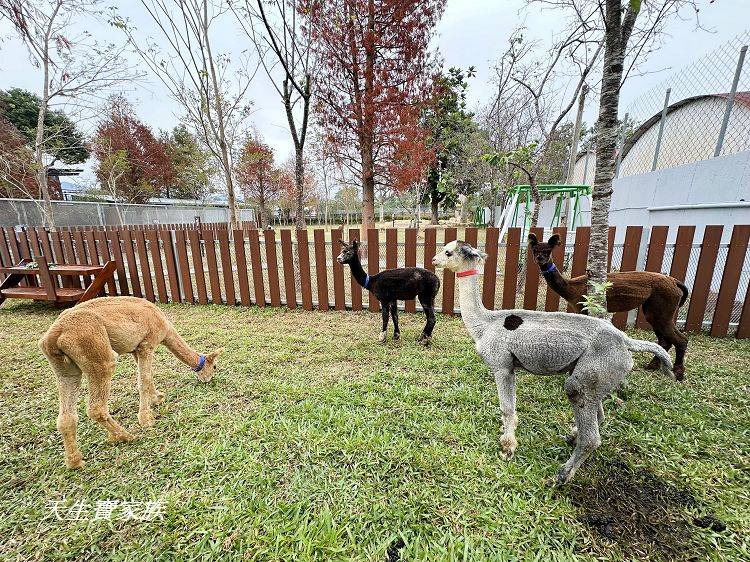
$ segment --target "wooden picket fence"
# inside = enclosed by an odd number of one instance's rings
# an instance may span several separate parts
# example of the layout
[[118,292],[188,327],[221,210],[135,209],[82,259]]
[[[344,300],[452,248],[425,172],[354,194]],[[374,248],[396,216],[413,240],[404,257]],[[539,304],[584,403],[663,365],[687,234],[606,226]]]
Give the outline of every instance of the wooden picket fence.
[[[306,310],[379,310],[379,303],[370,293],[364,303],[364,293],[346,268],[336,261],[339,239],[360,239],[360,229],[333,230],[328,238],[324,229],[304,230],[258,230],[247,225],[233,231],[221,223],[199,225],[139,225],[115,228],[75,227],[49,232],[41,227],[17,230],[9,226],[0,231],[0,261],[4,266],[43,254],[50,262],[100,264],[112,259],[118,264],[116,274],[105,289],[107,295],[132,295],[156,302],[301,307]],[[674,244],[667,245],[668,227],[652,227],[647,245],[642,246],[645,234],[642,226],[628,226],[616,265],[619,271],[642,269],[667,273],[689,285],[691,291],[683,326],[691,333],[708,327],[712,336],[728,335],[731,325],[737,338],[750,337],[750,294],[745,276],[750,225],[734,226],[729,245],[721,245],[722,225],[707,226],[701,242],[694,242],[695,226],[679,226]],[[565,310],[566,305],[541,279],[535,264],[523,280],[528,253],[519,228],[509,229],[506,239],[500,242],[498,228],[486,228],[483,244],[478,244],[478,229],[465,227],[460,238],[475,246],[480,245],[488,255],[482,276],[482,298],[486,308],[519,308],[550,311]],[[370,275],[382,269],[404,266],[421,266],[434,271],[431,260],[439,246],[458,238],[457,228],[445,228],[438,241],[438,231],[427,228],[419,237],[415,229],[369,229],[363,242],[363,262]],[[573,276],[585,273],[591,229],[581,226],[570,234],[563,228],[555,228],[563,243],[552,254],[558,268]],[[441,290],[435,306],[449,316],[459,311],[454,273],[443,270]],[[617,313],[612,322],[622,329],[628,324],[628,313]],[[609,265],[613,265],[615,229],[610,228]],[[408,312],[416,311],[415,301],[407,301],[404,308]],[[641,313],[635,322],[638,327],[648,327]],[[669,269],[665,269],[667,247],[671,254]],[[540,238],[543,228],[531,229]],[[726,251],[719,260],[720,248]],[[519,291],[519,277],[524,290]]]

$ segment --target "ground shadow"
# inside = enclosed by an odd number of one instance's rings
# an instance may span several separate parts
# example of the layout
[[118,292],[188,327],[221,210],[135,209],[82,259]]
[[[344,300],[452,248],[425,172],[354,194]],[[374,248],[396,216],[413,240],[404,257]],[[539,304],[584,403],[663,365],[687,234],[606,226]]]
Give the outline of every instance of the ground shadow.
[[[594,538],[605,538],[618,544],[622,550],[634,559],[662,559],[703,560],[707,559],[706,542],[699,537],[705,527],[716,531],[723,531],[726,525],[711,515],[706,515],[689,489],[679,489],[662,480],[646,469],[632,467],[623,461],[601,458],[589,466],[588,470],[580,472],[565,492],[580,512],[580,520],[593,531]],[[606,548],[605,541],[601,541],[600,547]],[[702,517],[696,518],[694,513],[701,513]]]

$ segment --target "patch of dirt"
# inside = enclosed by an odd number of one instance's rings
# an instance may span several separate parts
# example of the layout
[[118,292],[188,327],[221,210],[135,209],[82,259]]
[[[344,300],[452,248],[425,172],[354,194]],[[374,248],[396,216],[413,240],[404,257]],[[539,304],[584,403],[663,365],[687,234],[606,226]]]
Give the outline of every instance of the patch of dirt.
[[386,562],[400,562],[400,550],[404,548],[405,544],[402,538],[399,537],[392,542],[387,549],[386,554]]
[[[580,520],[594,531],[594,536],[602,537],[615,542],[633,559],[660,559],[703,560],[707,558],[705,544],[698,535],[704,532],[700,528],[710,528],[715,531],[724,530],[726,525],[709,513],[695,519],[691,512],[702,511],[690,490],[677,488],[659,478],[646,469],[634,468],[624,462],[601,459],[580,472],[567,491],[573,504],[581,511]],[[605,550],[608,544],[603,541],[601,545]]]

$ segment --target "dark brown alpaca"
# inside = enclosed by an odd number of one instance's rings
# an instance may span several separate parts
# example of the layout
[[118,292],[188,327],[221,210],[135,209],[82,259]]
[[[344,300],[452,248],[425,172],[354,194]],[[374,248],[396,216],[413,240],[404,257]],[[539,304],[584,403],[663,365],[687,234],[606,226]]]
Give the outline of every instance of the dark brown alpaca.
[[[676,351],[676,360],[674,366],[675,377],[679,380],[684,380],[684,360],[688,339],[676,327],[677,312],[688,298],[688,288],[675,278],[658,273],[633,271],[608,273],[608,281],[613,284],[607,291],[607,311],[612,312],[624,312],[641,308],[646,319],[652,327],[657,337],[659,345],[668,351],[674,344]],[[552,249],[560,244],[560,236],[554,233],[546,243],[538,241],[535,235],[529,234],[529,245],[535,260],[549,286],[572,306],[576,312],[583,313],[581,302],[587,291],[588,283],[587,275],[570,278],[564,277],[556,268],[551,258]],[[659,362],[652,361],[646,368],[654,370],[658,369]]]

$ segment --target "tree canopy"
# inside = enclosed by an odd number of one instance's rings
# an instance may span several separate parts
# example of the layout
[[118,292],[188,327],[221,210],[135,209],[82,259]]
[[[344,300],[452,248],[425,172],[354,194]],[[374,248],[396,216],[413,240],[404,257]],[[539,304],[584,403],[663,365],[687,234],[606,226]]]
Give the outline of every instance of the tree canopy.
[[[46,111],[44,122],[44,143],[45,151],[54,161],[60,161],[66,164],[75,164],[84,162],[90,157],[85,136],[76,126],[61,110]],[[12,88],[5,91],[0,91],[0,112],[7,120],[11,122],[27,141],[33,145],[35,141],[39,108],[41,101],[39,97],[32,93],[19,88]]]
[[174,180],[171,186],[166,186],[165,195],[172,198],[202,200],[212,193],[211,177],[215,170],[211,165],[211,156],[199,143],[195,136],[189,131],[185,125],[177,125],[170,134],[165,135],[163,141],[166,145],[166,151],[174,169]]
[[94,152],[99,162],[95,171],[98,179],[113,197],[133,203],[142,203],[153,197],[163,195],[174,180],[175,169],[167,153],[167,144],[154,136],[151,130],[134,116],[133,108],[120,96],[111,99],[106,115],[97,128],[93,142]]
[[466,109],[467,78],[474,77],[474,68],[470,67],[467,71],[452,66],[447,73],[438,74],[434,79],[432,100],[423,113],[424,126],[429,132],[427,145],[435,152],[435,158],[427,173],[427,189],[423,198],[432,205],[433,223],[437,222],[438,204],[455,205],[459,194],[468,195],[482,186],[469,175],[473,163],[480,166],[481,156],[486,150],[488,142],[474,120],[474,114]]

